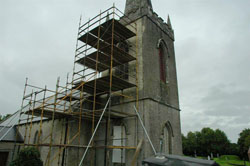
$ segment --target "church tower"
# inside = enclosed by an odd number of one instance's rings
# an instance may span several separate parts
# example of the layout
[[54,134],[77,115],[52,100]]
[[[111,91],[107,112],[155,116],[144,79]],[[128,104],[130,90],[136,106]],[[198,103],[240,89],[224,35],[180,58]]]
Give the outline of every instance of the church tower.
[[[178,91],[175,56],[174,43],[174,33],[169,16],[165,21],[153,11],[151,0],[127,0],[126,2],[125,13],[131,20],[137,24],[139,66],[139,111],[153,144],[158,153],[162,149],[163,153],[170,154],[182,154],[181,128],[180,117],[180,113]],[[141,128],[139,123],[138,125],[139,130],[138,135],[138,140],[144,138],[144,142],[141,154],[141,160],[154,154],[153,153],[152,149]]]

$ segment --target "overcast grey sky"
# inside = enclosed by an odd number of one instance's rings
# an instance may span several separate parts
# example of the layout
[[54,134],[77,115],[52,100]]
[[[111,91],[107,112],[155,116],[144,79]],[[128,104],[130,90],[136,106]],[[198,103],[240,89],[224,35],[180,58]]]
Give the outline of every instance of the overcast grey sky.
[[[170,15],[176,38],[175,45],[178,77],[182,124],[182,130],[185,135],[189,131],[197,131],[204,127],[219,128],[225,131],[233,143],[237,141],[239,132],[245,128],[250,128],[250,30],[250,0],[152,0],[154,10],[165,20]],[[0,96],[1,114],[13,113],[20,108],[25,79],[29,77],[30,83],[43,87],[46,83],[51,89],[55,88],[56,78],[60,76],[65,79],[67,73],[72,71],[74,52],[78,25],[80,14],[83,14],[83,22],[111,6],[114,2],[119,9],[124,10],[125,0],[30,0],[0,0],[0,19],[1,23],[0,30]]]

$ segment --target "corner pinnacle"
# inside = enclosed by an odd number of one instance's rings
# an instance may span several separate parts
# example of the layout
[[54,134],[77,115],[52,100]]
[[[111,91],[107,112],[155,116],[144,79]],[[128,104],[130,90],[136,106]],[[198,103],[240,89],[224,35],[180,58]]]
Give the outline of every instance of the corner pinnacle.
[[168,18],[167,23],[170,29],[171,28],[172,30],[171,19],[170,21],[170,16],[168,14]]

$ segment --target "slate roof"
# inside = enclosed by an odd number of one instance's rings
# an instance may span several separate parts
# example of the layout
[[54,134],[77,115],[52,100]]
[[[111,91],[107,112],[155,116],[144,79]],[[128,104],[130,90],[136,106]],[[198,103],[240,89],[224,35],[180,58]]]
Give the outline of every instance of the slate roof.
[[8,132],[6,136],[0,141],[2,142],[23,142],[23,138],[22,137],[19,133],[16,135],[16,127],[6,127],[0,126],[0,137],[1,139],[3,135],[4,136],[6,132]]
[[153,157],[146,159],[141,163],[144,164],[148,164],[148,166],[183,166],[220,166],[214,161],[212,161],[199,159],[188,157],[181,156],[175,155],[160,155],[157,157]]

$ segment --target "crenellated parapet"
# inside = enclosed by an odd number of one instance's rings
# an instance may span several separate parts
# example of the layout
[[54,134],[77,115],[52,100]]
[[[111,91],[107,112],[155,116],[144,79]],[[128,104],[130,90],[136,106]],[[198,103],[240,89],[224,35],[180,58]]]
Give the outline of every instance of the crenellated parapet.
[[170,18],[168,15],[168,19],[166,23],[164,20],[165,19],[161,19],[163,18],[159,17],[157,13],[153,12],[152,11],[152,15],[147,15],[160,29],[164,32],[173,40],[175,40],[174,35],[174,31],[171,24]]
[[127,0],[126,3],[125,11],[125,15],[129,17],[132,20],[136,20],[144,16],[147,16],[153,22],[164,32],[173,40],[174,40],[174,31],[171,24],[170,18],[168,15],[167,22],[166,22],[160,17],[159,17],[157,13],[153,11],[151,0]]

